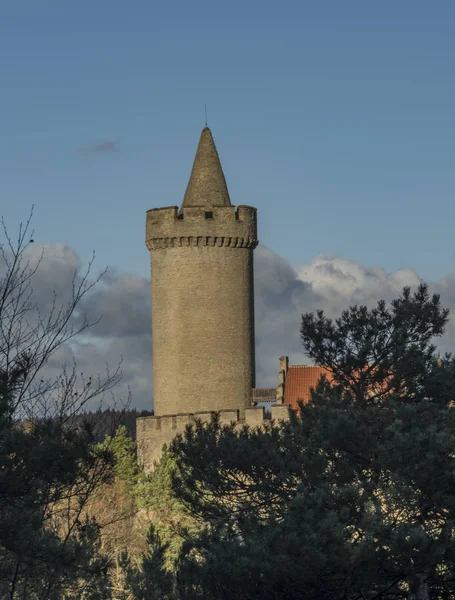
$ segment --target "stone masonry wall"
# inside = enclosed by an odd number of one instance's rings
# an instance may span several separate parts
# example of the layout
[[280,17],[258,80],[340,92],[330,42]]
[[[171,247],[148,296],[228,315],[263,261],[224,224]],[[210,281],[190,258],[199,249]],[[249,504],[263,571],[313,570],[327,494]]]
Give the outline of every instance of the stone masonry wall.
[[154,376],[154,408],[156,416],[188,414],[225,410],[238,410],[240,418],[244,418],[245,408],[251,405],[251,390],[255,383],[253,265],[253,251],[256,244],[256,208],[223,206],[207,210],[200,207],[185,208],[179,213],[176,207],[152,210],[147,213],[147,243],[151,258],[153,362]]
[[[146,243],[150,251],[165,247],[176,247],[187,242],[187,238],[191,238],[190,245],[230,245],[234,247],[246,247],[251,244],[257,246],[257,212],[255,207],[241,205],[237,206],[215,206],[208,209],[204,207],[190,207],[182,208],[180,212],[177,206],[152,209],[147,211],[146,224]],[[208,217],[211,212],[212,217]]]
[[[159,461],[164,443],[168,445],[178,433],[183,433],[187,425],[197,419],[206,422],[210,421],[213,412],[209,411],[191,414],[166,415],[158,417],[141,417],[137,419],[136,433],[138,461],[147,473],[152,471],[155,461]],[[225,424],[236,423],[238,428],[247,425],[254,427],[259,427],[266,421],[271,421],[265,418],[264,407],[247,407],[245,411],[245,419],[239,419],[239,410],[219,410],[220,421]],[[289,407],[285,405],[272,406],[272,419],[279,420],[289,420]]]

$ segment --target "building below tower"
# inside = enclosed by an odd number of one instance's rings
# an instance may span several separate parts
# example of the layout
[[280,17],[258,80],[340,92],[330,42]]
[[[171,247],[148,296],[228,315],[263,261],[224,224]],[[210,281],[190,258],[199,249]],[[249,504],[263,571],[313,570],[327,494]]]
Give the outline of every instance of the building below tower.
[[[221,424],[229,424],[234,423],[236,427],[240,428],[244,426],[257,427],[262,425],[272,419],[276,421],[289,419],[290,411],[297,411],[300,402],[305,404],[311,399],[311,390],[316,387],[323,374],[329,381],[333,379],[329,370],[319,366],[301,365],[289,365],[289,360],[286,355],[279,358],[278,384],[276,388],[252,388],[252,405],[245,409],[244,418],[240,418],[238,410],[222,410],[218,411]],[[187,425],[198,420],[205,422],[209,421],[215,411],[209,411],[200,413],[172,415],[157,417],[142,417],[137,419],[136,433],[137,437],[138,460],[145,470],[149,471],[153,469],[154,462],[159,460],[163,444],[169,444],[178,433],[183,433]]]
[[229,409],[186,414],[141,417],[136,420],[136,437],[138,461],[146,473],[153,470],[155,461],[159,461],[164,444],[169,445],[177,434],[183,433],[188,425],[197,421],[209,422],[216,411],[219,415],[221,424],[235,424],[236,427],[240,428],[246,425],[253,427],[261,426],[266,422],[270,422],[270,418],[277,420],[289,419],[289,407],[283,403],[282,405],[272,405],[270,415],[266,414],[265,406],[251,406],[246,408],[244,412],[244,418],[240,419],[238,410]]

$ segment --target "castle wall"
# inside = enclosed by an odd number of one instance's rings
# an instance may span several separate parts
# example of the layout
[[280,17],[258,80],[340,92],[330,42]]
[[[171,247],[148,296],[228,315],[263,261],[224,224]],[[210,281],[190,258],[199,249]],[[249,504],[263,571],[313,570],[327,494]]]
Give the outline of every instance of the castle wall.
[[[203,422],[209,422],[212,416],[212,411],[199,412],[201,413],[189,414],[165,415],[157,417],[141,417],[137,419],[136,428],[136,436],[138,459],[138,463],[143,467],[145,472],[153,471],[155,461],[158,462],[161,456],[163,445],[169,445],[176,435],[185,431],[186,426],[197,419]],[[270,420],[265,418],[264,407],[250,407],[245,410],[245,419],[240,419],[238,410],[219,410],[220,422],[224,424],[235,423],[238,428],[247,425],[251,427],[259,427]],[[285,405],[272,406],[272,420],[289,420],[289,407]]]
[[148,211],[147,216],[147,242],[151,257],[153,358],[154,378],[154,408],[156,416],[184,413],[200,413],[205,411],[238,410],[243,419],[246,407],[251,405],[251,390],[255,383],[253,268],[253,250],[256,245],[256,209],[249,207],[224,206],[207,209],[199,207],[184,208],[180,214],[175,207]]

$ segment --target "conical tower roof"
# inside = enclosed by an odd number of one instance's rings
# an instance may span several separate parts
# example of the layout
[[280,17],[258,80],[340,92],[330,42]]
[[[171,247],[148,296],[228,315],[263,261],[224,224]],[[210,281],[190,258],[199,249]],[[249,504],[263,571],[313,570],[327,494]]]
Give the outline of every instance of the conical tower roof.
[[228,190],[220,161],[210,129],[206,127],[202,130],[191,174],[184,198],[182,208],[196,206],[208,207],[219,206],[231,206]]

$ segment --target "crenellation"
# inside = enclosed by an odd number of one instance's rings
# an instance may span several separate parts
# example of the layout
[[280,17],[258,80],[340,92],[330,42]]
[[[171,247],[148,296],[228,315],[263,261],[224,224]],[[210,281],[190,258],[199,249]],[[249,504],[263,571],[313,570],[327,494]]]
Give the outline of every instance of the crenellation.
[[[214,411],[200,411],[202,412],[174,415],[168,415],[157,417],[151,416],[138,418],[136,431],[137,441],[138,462],[146,472],[153,470],[155,461],[159,460],[164,444],[169,445],[177,434],[183,433],[188,425],[196,422],[209,423],[215,413]],[[245,411],[245,419],[240,418],[239,410],[226,409],[218,411],[220,422],[223,425],[235,424],[235,428],[239,429],[245,426],[252,427],[260,427],[266,423],[270,423],[270,419],[266,417],[264,407],[247,407]],[[288,420],[290,415],[288,405],[272,407],[272,419],[279,420]]]
[[271,410],[271,415],[272,419],[276,421],[285,420],[289,420],[290,416],[290,409],[289,405],[283,404],[275,404],[277,405],[272,405]]
[[256,227],[257,219],[257,208],[247,205],[238,205],[236,211],[236,216],[237,220],[246,222],[250,223],[254,227]]
[[203,423],[207,423],[210,422],[214,413],[213,411],[202,411],[194,414],[194,418],[196,418]]
[[147,211],[146,230],[146,244],[150,250],[160,248],[174,247],[175,243],[170,241],[176,239],[185,240],[188,244],[190,239],[206,237],[216,244],[222,246],[227,245],[223,240],[229,240],[229,246],[232,240],[237,240],[235,247],[248,247],[252,245],[257,245],[257,234],[256,211],[254,207],[244,206],[236,207],[232,206],[212,207],[210,212],[213,216],[209,219],[205,216],[207,212],[204,207],[198,207],[182,208],[180,214],[177,207],[168,207]]
[[237,423],[239,420],[239,411],[235,409],[223,409],[219,411],[219,413],[220,423],[224,425],[228,425],[232,423]]
[[[153,208],[146,211],[147,218],[152,217],[152,213],[155,213],[155,216],[152,218],[160,219],[164,218],[164,215],[170,215],[172,214],[174,218],[178,217],[179,211],[178,206],[172,205],[174,206],[159,207]],[[165,217],[168,218],[170,217]]]
[[265,419],[265,408],[261,406],[253,406],[245,409],[245,424],[252,426],[261,426]]

